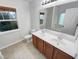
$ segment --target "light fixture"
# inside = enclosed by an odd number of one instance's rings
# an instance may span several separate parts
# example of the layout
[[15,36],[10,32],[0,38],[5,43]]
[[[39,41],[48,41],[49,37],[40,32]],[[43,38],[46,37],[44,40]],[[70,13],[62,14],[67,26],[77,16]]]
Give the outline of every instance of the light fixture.
[[44,0],[42,1],[42,5],[43,5],[47,4],[51,2],[51,0]]

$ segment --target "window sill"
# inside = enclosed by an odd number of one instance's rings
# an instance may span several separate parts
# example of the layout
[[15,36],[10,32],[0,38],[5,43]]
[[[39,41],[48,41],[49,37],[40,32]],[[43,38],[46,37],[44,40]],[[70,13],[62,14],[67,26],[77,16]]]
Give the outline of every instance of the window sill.
[[0,22],[11,21],[18,21],[16,20],[0,20]]
[[0,35],[4,35],[10,33],[18,31],[20,31],[20,29],[16,29],[7,31],[3,32],[0,32]]

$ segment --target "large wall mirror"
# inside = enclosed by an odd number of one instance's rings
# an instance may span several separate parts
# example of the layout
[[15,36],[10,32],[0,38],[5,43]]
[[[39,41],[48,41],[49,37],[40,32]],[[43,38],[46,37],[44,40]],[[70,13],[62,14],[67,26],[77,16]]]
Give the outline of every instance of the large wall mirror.
[[[44,22],[46,22],[41,26],[40,27],[40,28],[44,28],[48,29],[59,32],[67,34],[73,36],[75,36],[77,30],[78,24],[78,3],[76,2],[72,2],[74,3],[70,3],[66,4],[53,7],[44,9],[43,10],[45,17],[43,21]],[[41,9],[40,12],[42,11]]]
[[0,6],[0,32],[9,31],[9,30],[18,29],[16,17],[16,9],[15,8],[7,7]]

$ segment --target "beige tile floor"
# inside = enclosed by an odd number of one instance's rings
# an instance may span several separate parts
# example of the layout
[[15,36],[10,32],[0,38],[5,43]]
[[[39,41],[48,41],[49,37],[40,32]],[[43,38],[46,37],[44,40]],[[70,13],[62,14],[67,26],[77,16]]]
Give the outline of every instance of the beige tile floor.
[[7,48],[2,50],[2,54],[3,54],[5,59],[47,59],[43,56],[45,55],[43,55],[33,46],[32,42],[28,43],[24,42],[20,42],[16,44]]

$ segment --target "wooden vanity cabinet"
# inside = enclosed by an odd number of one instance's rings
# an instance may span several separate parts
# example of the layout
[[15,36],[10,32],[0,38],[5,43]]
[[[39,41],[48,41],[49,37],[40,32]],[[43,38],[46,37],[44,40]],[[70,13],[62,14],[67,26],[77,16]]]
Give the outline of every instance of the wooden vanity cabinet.
[[42,53],[43,53],[44,47],[44,41],[36,36],[34,35],[32,35],[32,40],[35,47]]
[[47,59],[75,59],[73,57],[64,52],[59,49],[58,49],[50,44],[46,42],[34,35],[32,35],[32,38],[34,46],[42,53],[46,56]]
[[54,48],[54,54],[52,58],[53,59],[74,59],[74,58],[60,50],[56,48]]
[[52,58],[54,51],[54,47],[48,43],[46,42],[44,42],[44,55],[45,55],[47,59],[52,59]]
[[42,53],[43,53],[44,47],[44,41],[41,39],[37,37],[37,49]]
[[32,41],[34,46],[37,47],[37,39],[35,35],[32,35]]

